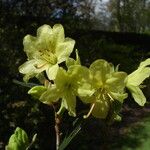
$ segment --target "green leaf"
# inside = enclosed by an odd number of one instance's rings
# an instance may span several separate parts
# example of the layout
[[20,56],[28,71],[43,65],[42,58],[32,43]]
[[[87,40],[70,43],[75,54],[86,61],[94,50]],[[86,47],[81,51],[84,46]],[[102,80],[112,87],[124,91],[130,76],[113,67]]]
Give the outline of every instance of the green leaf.
[[27,146],[28,148],[29,142],[28,137],[25,131],[18,127],[17,127],[13,135],[12,134],[9,140],[7,147],[6,145],[6,150],[26,150]]
[[35,86],[38,86],[38,84],[32,83],[25,83],[14,79],[13,82],[13,83],[26,87],[31,88]]
[[70,143],[78,134],[81,130],[81,124],[82,122],[77,118],[75,121],[77,125],[76,126],[71,133],[67,136],[66,135],[59,147],[59,150],[65,150]]
[[39,99],[43,93],[47,90],[47,88],[43,86],[35,86],[29,90],[28,93],[29,94],[33,96],[34,98]]
[[145,102],[146,104],[146,99],[143,93],[139,87],[137,86],[128,85],[128,87],[127,87],[130,91],[136,103],[137,102],[140,106],[144,106]]

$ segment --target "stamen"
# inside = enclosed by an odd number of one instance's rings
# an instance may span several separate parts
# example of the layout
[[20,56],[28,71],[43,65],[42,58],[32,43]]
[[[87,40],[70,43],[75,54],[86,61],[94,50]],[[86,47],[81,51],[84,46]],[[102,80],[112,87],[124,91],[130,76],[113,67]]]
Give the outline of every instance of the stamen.
[[84,115],[83,118],[86,119],[89,117],[93,110],[95,106],[95,103],[93,103],[87,115]]
[[114,100],[110,94],[108,93],[107,92],[108,97],[113,101]]
[[45,78],[44,85],[45,87],[50,88],[51,86],[51,82],[50,82],[46,79]]
[[38,69],[40,69],[46,65],[47,63],[40,65],[36,65],[34,66]]

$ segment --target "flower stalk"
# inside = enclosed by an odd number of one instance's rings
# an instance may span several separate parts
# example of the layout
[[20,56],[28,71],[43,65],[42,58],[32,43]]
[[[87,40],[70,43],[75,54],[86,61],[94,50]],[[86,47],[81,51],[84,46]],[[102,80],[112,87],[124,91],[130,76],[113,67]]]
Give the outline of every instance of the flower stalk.
[[55,125],[56,139],[56,150],[59,150],[60,140],[60,118],[56,112],[55,114]]

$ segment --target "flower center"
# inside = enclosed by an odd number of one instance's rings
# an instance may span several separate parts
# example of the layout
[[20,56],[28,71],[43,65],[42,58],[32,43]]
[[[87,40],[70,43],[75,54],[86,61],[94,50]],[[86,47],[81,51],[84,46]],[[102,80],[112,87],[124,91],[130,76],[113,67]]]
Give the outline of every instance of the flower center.
[[40,57],[46,61],[47,62],[53,65],[55,65],[57,63],[57,59],[56,55],[51,52],[47,50],[42,50],[44,51],[39,51],[41,52]]

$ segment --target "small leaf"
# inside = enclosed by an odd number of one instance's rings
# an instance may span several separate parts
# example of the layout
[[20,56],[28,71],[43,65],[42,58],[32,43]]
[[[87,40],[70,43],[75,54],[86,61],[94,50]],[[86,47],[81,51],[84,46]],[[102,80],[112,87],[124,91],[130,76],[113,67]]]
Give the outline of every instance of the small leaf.
[[29,94],[33,96],[34,98],[39,99],[43,93],[47,90],[47,88],[43,86],[35,86],[29,90],[28,93]]

